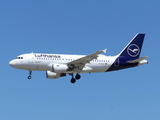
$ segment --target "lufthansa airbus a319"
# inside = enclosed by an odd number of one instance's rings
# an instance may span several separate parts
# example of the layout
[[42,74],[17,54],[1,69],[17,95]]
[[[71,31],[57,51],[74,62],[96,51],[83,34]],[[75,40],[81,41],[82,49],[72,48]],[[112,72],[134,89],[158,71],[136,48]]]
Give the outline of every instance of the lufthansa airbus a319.
[[[95,73],[106,72],[124,69],[139,66],[145,64],[149,63],[148,62],[147,60],[144,60],[148,57],[139,57],[140,55],[143,42],[145,35],[146,34],[137,34],[128,44],[118,55],[112,56],[107,56],[100,54],[102,53],[106,53],[106,49],[98,51],[88,55],[79,55],[59,54],[51,54],[35,53],[23,54],[10,61],[9,64],[11,67],[24,70],[28,70],[29,74],[28,79],[31,79],[32,71],[46,71],[46,77],[50,79],[54,79],[66,76],[67,74],[71,75],[71,83],[74,83],[81,78],[81,73]],[[73,75],[76,74],[75,76]]]

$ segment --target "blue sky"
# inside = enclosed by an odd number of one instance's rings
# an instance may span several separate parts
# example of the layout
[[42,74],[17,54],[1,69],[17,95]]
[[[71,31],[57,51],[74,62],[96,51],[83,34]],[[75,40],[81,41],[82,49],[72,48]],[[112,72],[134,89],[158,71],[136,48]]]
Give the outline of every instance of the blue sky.
[[[61,120],[95,120],[99,119],[104,120],[141,120],[145,119],[150,120],[160,120],[159,110],[160,106],[159,69],[159,57],[158,53],[159,49],[159,41],[160,17],[159,13],[160,9],[160,1],[146,0],[141,0],[127,1],[123,0],[119,1],[111,0],[83,0],[79,1],[69,0],[49,0],[45,1],[41,0],[37,1],[33,0],[22,1],[18,0],[8,0],[0,2],[0,38],[1,70],[0,99],[0,119],[7,120]],[[45,72],[33,72],[31,81],[27,79],[28,71],[20,70],[12,68],[7,63],[18,55],[25,53],[35,52],[46,53],[81,54],[89,54],[106,48],[108,49],[106,55],[117,55],[133,37],[137,33],[145,33],[146,35],[141,56],[148,56],[149,64],[134,68],[114,72],[91,74],[82,74],[82,78],[74,84],[70,84],[70,76],[53,80],[47,79],[45,76]]]

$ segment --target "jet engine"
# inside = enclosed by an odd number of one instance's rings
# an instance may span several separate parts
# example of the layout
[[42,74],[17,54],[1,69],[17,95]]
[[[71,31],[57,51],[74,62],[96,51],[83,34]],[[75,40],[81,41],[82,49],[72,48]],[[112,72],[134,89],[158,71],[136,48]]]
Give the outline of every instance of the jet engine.
[[49,64],[48,67],[48,71],[51,71],[57,73],[63,73],[69,70],[70,70],[68,66],[65,64]]
[[75,67],[73,65],[59,64],[48,64],[47,69],[48,67],[48,71],[51,71],[57,73],[65,73],[66,71],[70,71],[74,69]]
[[53,64],[52,67],[52,71],[58,73],[60,73],[65,72],[69,69],[67,65],[63,64]]
[[66,76],[66,74],[64,73],[55,73],[50,71],[46,71],[46,77],[50,79],[56,79],[57,78]]

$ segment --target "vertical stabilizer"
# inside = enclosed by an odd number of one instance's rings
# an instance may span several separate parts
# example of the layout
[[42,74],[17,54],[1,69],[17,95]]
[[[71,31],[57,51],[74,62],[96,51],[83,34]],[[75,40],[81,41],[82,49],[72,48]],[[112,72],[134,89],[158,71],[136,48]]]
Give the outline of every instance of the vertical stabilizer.
[[138,59],[140,55],[143,42],[145,35],[146,34],[137,34],[128,44],[124,49],[120,52],[119,57],[125,57],[126,58],[127,57],[129,59]]

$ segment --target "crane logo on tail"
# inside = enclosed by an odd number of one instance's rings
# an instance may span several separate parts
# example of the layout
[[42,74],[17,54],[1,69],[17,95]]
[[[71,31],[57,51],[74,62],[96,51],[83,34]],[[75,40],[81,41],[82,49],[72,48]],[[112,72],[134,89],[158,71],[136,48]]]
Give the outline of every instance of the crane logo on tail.
[[132,57],[135,57],[139,55],[140,51],[139,47],[135,44],[131,44],[128,48],[127,50],[128,54]]

